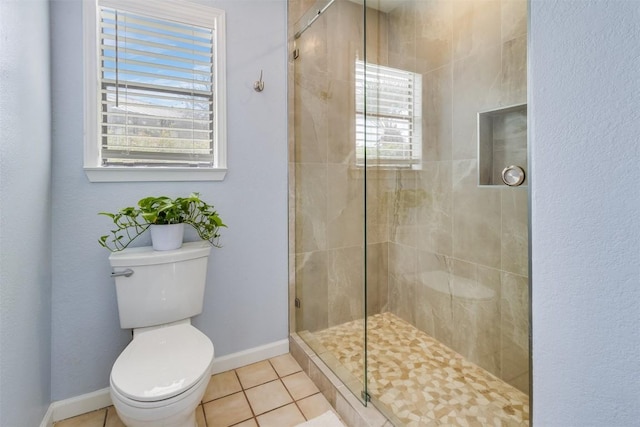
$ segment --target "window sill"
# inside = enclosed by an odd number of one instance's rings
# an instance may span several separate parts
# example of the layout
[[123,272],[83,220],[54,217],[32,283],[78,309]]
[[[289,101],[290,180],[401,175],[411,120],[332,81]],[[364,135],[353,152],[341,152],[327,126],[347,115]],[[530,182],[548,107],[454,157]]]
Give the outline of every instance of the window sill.
[[146,167],[85,167],[84,170],[90,182],[167,182],[190,181],[223,181],[226,175],[227,168],[190,168],[186,167],[180,168]]

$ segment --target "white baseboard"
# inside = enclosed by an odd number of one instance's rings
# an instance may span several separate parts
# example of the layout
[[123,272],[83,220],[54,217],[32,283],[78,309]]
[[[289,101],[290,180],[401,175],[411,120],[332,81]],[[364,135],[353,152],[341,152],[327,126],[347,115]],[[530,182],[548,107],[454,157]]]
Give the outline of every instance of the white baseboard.
[[53,419],[53,410],[52,405],[50,405],[45,414],[41,423],[39,427],[53,427],[54,422]]
[[249,349],[239,352],[217,358],[213,360],[212,374],[214,374],[241,367],[253,363],[281,355],[289,352],[289,338]]
[[106,407],[112,405],[111,398],[109,392],[109,388],[105,388],[93,392],[63,400],[54,402],[50,406],[40,426],[41,427],[52,427],[55,422]]
[[[112,405],[108,387],[103,389],[82,395],[59,401],[53,402],[49,407],[39,427],[52,427],[55,422],[96,410],[107,407]],[[223,372],[284,354],[289,353],[289,339],[284,339],[279,341],[260,346],[217,358],[213,360],[212,374]]]

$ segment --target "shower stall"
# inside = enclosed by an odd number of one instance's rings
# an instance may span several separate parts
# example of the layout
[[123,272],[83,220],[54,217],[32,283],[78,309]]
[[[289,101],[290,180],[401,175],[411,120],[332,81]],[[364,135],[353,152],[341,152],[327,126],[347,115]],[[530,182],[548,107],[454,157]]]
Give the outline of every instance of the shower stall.
[[290,264],[291,328],[365,405],[373,404],[396,426],[455,425],[525,425],[529,424],[529,290],[526,79],[527,0],[289,0],[290,72],[289,100]]

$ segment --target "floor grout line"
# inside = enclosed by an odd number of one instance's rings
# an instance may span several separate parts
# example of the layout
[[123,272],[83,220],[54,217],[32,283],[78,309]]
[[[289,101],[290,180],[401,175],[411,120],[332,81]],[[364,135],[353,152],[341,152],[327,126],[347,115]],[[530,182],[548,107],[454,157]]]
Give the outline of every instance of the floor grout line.
[[[240,384],[242,391],[242,392],[251,412],[252,416],[252,418],[257,422],[255,423],[259,425],[256,414],[255,413],[246,393],[244,386],[240,380],[239,373],[238,375],[237,369],[233,369],[234,372],[238,381]],[[248,421],[249,419],[245,420],[240,422],[243,422]]]
[[[298,402],[293,396],[291,392],[286,385],[282,379],[284,377],[279,377],[280,380],[283,385],[283,386],[289,395],[293,402],[296,407],[305,420],[309,420],[308,419],[303,412],[299,406],[297,402]],[[292,375],[294,374],[289,374]]]
[[199,405],[201,407],[205,425],[204,427],[208,427],[208,423],[205,410],[204,407],[204,403],[201,401]]

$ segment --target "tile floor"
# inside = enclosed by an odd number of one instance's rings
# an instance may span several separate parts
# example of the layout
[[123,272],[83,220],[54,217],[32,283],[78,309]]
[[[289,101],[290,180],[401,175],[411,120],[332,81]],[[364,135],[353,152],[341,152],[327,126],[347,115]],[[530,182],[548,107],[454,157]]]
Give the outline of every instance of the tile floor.
[[[394,424],[410,427],[443,425],[452,426],[529,426],[529,403],[528,396],[481,368],[469,362],[460,355],[433,338],[391,313],[382,313],[368,317],[368,390],[374,399],[381,403]],[[345,368],[362,383],[363,349],[363,327],[361,319],[332,327],[309,335],[299,334],[334,369]]]
[[[197,410],[197,419],[199,427],[286,427],[293,426],[320,415],[333,408],[289,353],[277,357],[218,374],[212,376],[202,401]],[[113,406],[55,423],[53,427],[124,427]]]

